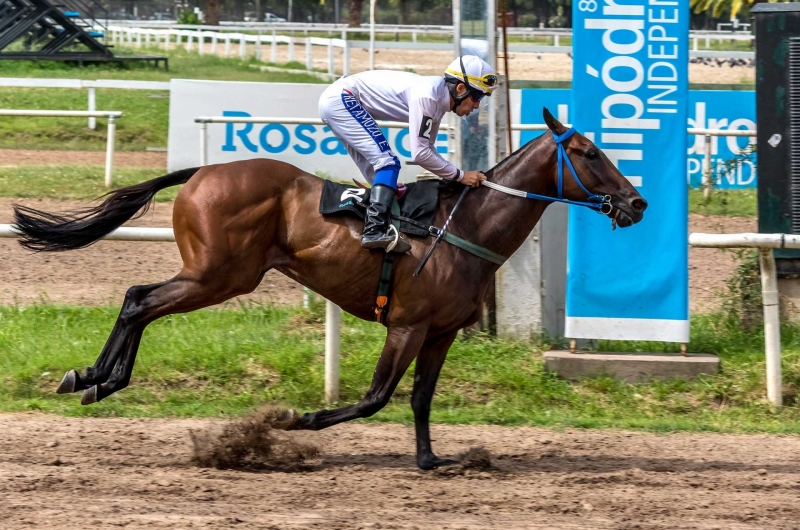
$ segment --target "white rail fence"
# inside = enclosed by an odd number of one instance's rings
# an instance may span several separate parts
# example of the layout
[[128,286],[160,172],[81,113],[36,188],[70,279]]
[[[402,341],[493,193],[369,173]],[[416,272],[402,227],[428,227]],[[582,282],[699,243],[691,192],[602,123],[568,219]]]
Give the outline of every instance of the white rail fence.
[[[310,32],[340,33],[342,39],[346,40],[348,33],[364,33],[370,30],[368,26],[353,28],[343,24],[303,23],[281,22],[275,23],[244,23],[224,20],[219,26],[195,25],[181,25],[174,21],[140,21],[120,20],[109,22],[118,27],[134,27],[160,29],[168,28],[173,29],[221,31],[301,31],[306,35]],[[375,34],[411,34],[414,43],[419,35],[443,35],[453,37],[453,25],[409,25],[375,24]],[[692,42],[692,50],[698,50],[701,41],[708,50],[712,42],[739,41],[749,42],[755,38],[750,31],[692,30],[689,36]],[[529,39],[548,37],[553,39],[553,45],[558,47],[560,38],[572,38],[572,28],[509,27],[507,31],[508,35]],[[740,24],[742,27],[750,25]],[[497,35],[500,37],[500,28]]]
[[762,288],[762,301],[764,320],[766,367],[767,393],[768,400],[777,407],[782,406],[782,388],[779,301],[776,270],[773,249],[778,248],[800,249],[800,235],[743,233],[739,234],[716,234],[692,233],[689,237],[690,245],[698,247],[731,248],[758,248]]
[[104,181],[107,188],[111,187],[113,183],[113,161],[115,150],[115,141],[116,119],[122,116],[122,111],[80,111],[58,110],[30,110],[8,109],[0,109],[0,116],[27,117],[86,117],[93,118],[104,117],[108,119],[107,128],[106,153],[105,168],[105,177]]
[[[94,80],[43,78],[0,78],[0,87],[41,88],[55,88],[88,89],[87,111],[96,111],[96,89],[127,89],[157,91],[170,91],[170,82],[163,82],[120,80]],[[92,130],[96,129],[96,116],[88,117],[88,127]]]
[[[338,401],[339,395],[340,334],[341,310],[337,305],[330,301],[326,301],[325,338],[325,399],[328,404]],[[115,241],[176,242],[173,228],[133,227],[120,227],[102,239]],[[14,225],[6,224],[0,224],[0,238],[20,238],[21,234],[15,229]]]
[[[296,38],[292,36],[278,35],[275,29],[268,34],[254,34],[212,31],[201,29],[197,30],[179,29],[150,29],[113,26],[109,28],[112,43],[138,48],[154,46],[169,50],[173,47],[184,46],[187,51],[192,51],[196,48],[200,56],[206,54],[206,43],[210,43],[209,54],[218,55],[218,49],[223,57],[230,57],[233,49],[232,43],[238,43],[238,57],[243,60],[251,56],[259,60],[266,60],[263,47],[270,44],[269,62],[278,63],[278,45],[286,45],[288,49],[288,62],[295,61],[295,46],[300,45],[305,47],[306,70],[313,70],[314,47],[324,47],[327,53],[327,75],[335,77],[335,48],[341,50],[343,67],[341,75],[349,75],[350,51],[350,43],[343,39],[310,37]],[[248,53],[247,45],[254,45],[253,52]]]
[[[335,76],[334,48],[340,49],[342,56],[341,75],[348,75],[350,71],[350,48],[361,48],[370,50],[370,70],[374,60],[373,49],[395,49],[452,51],[454,45],[449,42],[428,42],[416,40],[417,30],[398,30],[394,33],[412,33],[412,41],[364,41],[347,39],[347,29],[340,29],[341,38],[295,37],[294,30],[281,27],[262,29],[254,27],[237,28],[239,32],[225,31],[207,26],[181,26],[165,29],[125,26],[109,26],[110,39],[115,45],[140,48],[155,46],[166,50],[183,45],[187,51],[193,51],[196,44],[198,53],[202,55],[206,53],[206,43],[210,43],[210,54],[217,55],[219,45],[224,46],[220,54],[228,58],[231,54],[234,42],[238,44],[238,56],[243,60],[251,56],[259,60],[265,60],[263,45],[270,44],[269,62],[278,63],[278,45],[287,45],[288,61],[295,61],[295,46],[300,45],[305,47],[306,70],[313,70],[314,47],[324,47],[327,51],[327,75]],[[754,59],[754,52],[730,50],[700,50],[697,46],[698,39],[705,39],[709,45],[710,40],[751,40],[746,35],[733,34],[729,35],[694,36],[690,57],[735,59]],[[560,37],[571,37],[571,33],[552,33],[553,44],[509,44],[508,53],[568,53],[572,51],[571,45],[561,46]],[[247,44],[254,45],[253,51],[248,53]],[[290,35],[280,35],[277,31],[288,31]]]

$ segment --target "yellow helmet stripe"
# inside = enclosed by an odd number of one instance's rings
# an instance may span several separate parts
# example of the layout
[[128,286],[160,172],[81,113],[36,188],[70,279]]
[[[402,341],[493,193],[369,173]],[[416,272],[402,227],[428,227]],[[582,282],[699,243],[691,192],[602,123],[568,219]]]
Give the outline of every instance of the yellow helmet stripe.
[[[467,78],[470,83],[480,88],[486,92],[491,92],[497,87],[488,85],[483,79],[487,77],[494,74],[487,74],[481,78],[482,77],[477,77],[467,74]],[[457,78],[462,79],[464,78],[464,73],[450,68],[446,69],[446,73],[450,74]]]

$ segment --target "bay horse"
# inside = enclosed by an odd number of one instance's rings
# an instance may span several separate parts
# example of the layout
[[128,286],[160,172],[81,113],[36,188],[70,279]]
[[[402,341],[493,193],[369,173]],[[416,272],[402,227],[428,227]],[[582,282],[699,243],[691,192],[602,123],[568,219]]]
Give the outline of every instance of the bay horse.
[[[373,321],[375,296],[384,253],[366,251],[359,246],[363,221],[346,217],[322,217],[317,211],[324,180],[279,160],[255,159],[179,171],[109,193],[105,201],[94,207],[57,215],[15,205],[15,219],[25,247],[37,251],[62,251],[90,246],[128,220],[143,215],[158,190],[185,183],[174,202],[173,227],[184,268],[174,277],[160,283],[130,287],[127,291],[116,323],[96,363],[82,374],[70,369],[59,386],[57,393],[83,392],[82,405],[95,403],[128,385],[144,328],[158,318],[211,306],[254,290],[268,270],[275,269],[360,318]],[[411,403],[415,419],[417,466],[426,470],[454,462],[437,457],[432,450],[429,429],[430,406],[439,372],[458,331],[476,322],[487,288],[499,266],[449,244],[440,244],[419,277],[411,277],[429,242],[411,238],[412,250],[395,258],[394,283],[386,321],[387,335],[369,389],[358,403],[331,410],[322,410],[300,416],[291,411],[285,428],[319,430],[353,419],[371,416],[383,408],[412,361],[417,359]],[[595,144],[576,133],[557,143],[555,135],[572,134],[545,109],[542,114],[550,131],[523,146],[485,174],[489,182],[557,200],[586,201],[588,192],[604,197],[608,207],[602,211],[623,228],[641,220],[647,203]],[[467,194],[450,227],[452,233],[506,257],[511,255],[526,239],[551,201],[516,197],[483,186]],[[434,225],[442,226],[463,187],[455,182],[450,192],[442,192]],[[562,179],[558,165],[571,166]]]

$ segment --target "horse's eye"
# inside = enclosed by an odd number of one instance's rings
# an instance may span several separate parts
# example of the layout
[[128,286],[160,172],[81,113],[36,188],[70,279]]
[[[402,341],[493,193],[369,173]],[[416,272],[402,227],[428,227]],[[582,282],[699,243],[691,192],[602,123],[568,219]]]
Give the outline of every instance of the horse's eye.
[[590,159],[594,159],[597,158],[597,152],[595,149],[591,149],[587,152],[586,157]]

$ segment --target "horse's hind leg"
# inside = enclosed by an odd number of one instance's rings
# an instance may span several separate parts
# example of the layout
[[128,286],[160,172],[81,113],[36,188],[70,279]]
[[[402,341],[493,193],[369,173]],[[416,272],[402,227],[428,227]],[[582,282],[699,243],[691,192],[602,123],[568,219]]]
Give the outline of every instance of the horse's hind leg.
[[84,405],[96,402],[119,390],[125,388],[129,383],[142,334],[147,325],[157,319],[170,314],[189,312],[225,301],[233,296],[247,292],[258,285],[261,275],[257,276],[252,285],[244,288],[223,281],[224,276],[216,276],[210,281],[202,281],[180,275],[168,281],[160,284],[133,287],[127,293],[125,303],[118,318],[124,337],[118,344],[122,346],[114,354],[119,360],[107,380],[86,389],[82,399]]
[[56,391],[60,394],[80,392],[97,384],[105,383],[110,376],[121,354],[126,348],[126,341],[130,337],[122,315],[132,306],[134,298],[141,296],[142,290],[152,290],[168,282],[144,286],[135,286],[128,290],[120,314],[117,319],[113,329],[100,355],[92,367],[87,368],[85,374],[80,374],[74,369],[66,373]]

